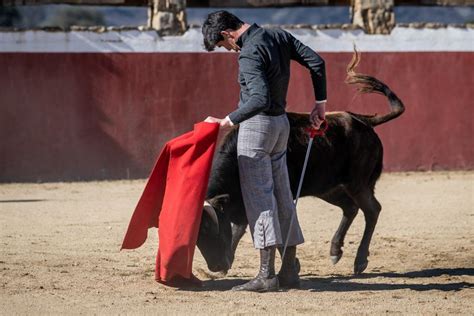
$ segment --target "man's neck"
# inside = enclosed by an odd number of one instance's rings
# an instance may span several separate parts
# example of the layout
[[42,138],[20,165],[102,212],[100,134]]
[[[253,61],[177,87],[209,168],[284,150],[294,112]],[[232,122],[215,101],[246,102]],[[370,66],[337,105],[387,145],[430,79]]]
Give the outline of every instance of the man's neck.
[[251,25],[247,23],[244,23],[239,29],[235,30],[233,36],[234,34],[235,41],[237,41],[240,36],[247,31],[247,30]]

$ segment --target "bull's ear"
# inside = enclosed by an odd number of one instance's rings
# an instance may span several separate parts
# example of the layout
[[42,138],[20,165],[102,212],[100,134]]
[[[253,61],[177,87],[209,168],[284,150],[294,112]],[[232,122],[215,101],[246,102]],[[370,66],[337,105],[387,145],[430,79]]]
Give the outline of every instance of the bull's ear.
[[223,206],[229,202],[230,198],[229,194],[221,194],[223,195],[218,195],[209,200],[210,203],[214,206],[219,208]]
[[217,200],[218,204],[219,203],[223,205],[228,203],[230,199],[230,195],[228,194],[222,194],[224,195],[219,195],[214,198]]

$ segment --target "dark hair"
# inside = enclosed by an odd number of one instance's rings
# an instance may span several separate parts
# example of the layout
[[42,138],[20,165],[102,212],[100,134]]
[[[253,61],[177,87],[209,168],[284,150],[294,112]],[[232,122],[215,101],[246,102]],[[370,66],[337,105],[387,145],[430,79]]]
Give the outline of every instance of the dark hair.
[[218,42],[224,40],[224,37],[220,33],[228,29],[235,30],[239,29],[244,23],[244,22],[234,15],[224,10],[214,12],[210,13],[207,18],[204,22],[202,27],[202,31],[204,39],[204,46],[207,51],[213,51]]

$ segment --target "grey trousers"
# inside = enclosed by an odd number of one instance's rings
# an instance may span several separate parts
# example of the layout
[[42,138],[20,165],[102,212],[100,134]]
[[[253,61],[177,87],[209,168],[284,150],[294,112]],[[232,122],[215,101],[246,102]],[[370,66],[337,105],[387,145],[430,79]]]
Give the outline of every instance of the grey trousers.
[[289,231],[292,214],[295,214],[288,243],[289,247],[305,242],[297,217],[290,186],[286,162],[286,151],[290,128],[286,114],[278,116],[257,115],[241,123],[239,129],[237,150],[240,180],[245,208],[255,248],[260,249],[275,245],[284,245]]

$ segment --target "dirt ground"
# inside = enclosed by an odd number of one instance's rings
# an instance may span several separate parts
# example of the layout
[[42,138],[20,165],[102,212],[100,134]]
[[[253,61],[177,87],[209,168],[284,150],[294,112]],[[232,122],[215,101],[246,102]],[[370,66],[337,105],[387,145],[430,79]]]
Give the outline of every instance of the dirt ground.
[[165,287],[154,281],[154,262],[157,245],[156,230],[150,230],[148,241],[136,251],[118,251],[132,212],[144,186],[145,180],[77,183],[9,184],[0,185],[0,314],[167,314],[245,314],[471,314],[474,310],[474,172],[439,172],[435,173],[402,173],[384,174],[378,183],[376,194],[383,207],[372,243],[369,266],[361,277],[352,276],[354,256],[363,231],[364,219],[360,212],[347,236],[344,256],[337,265],[332,265],[329,256],[329,242],[341,218],[341,210],[312,197],[300,199],[298,210],[306,242],[298,251],[302,267],[302,289],[263,294],[230,292],[230,288],[254,276],[258,265],[257,253],[252,247],[249,234],[245,235],[237,251],[235,264],[227,276],[212,280],[198,250],[194,262],[194,273],[206,282],[200,291],[187,291]]

